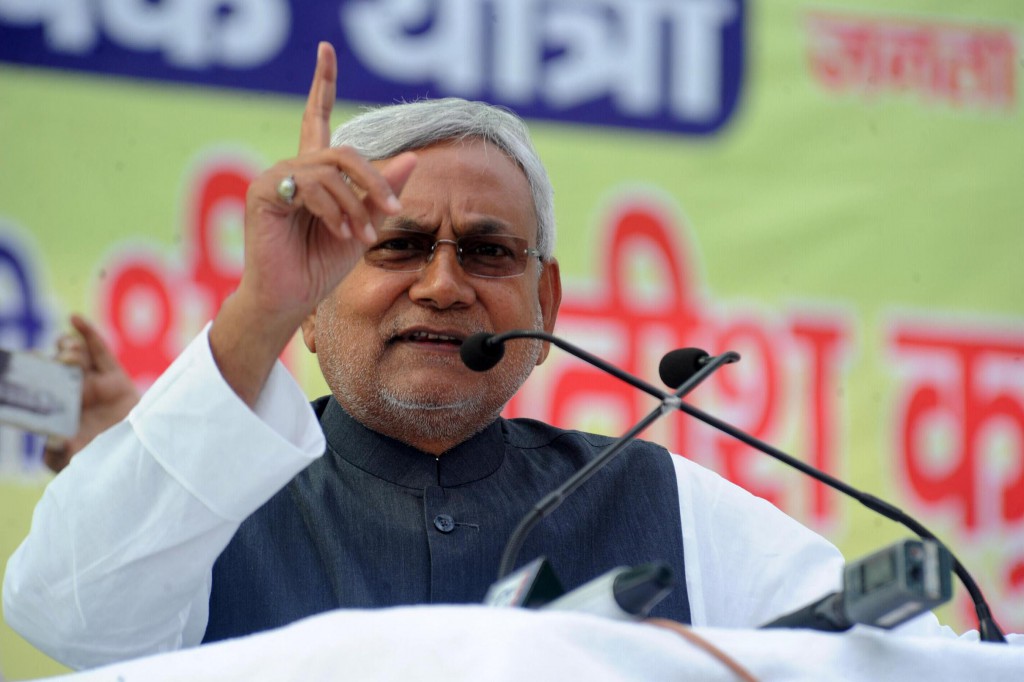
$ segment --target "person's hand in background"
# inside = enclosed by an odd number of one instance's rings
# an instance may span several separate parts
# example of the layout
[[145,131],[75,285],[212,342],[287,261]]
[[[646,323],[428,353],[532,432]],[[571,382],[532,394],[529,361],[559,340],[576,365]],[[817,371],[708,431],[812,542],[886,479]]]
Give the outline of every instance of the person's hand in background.
[[72,314],[70,322],[76,333],[63,334],[57,341],[57,359],[61,362],[82,367],[83,377],[79,431],[68,439],[50,436],[44,448],[43,458],[46,466],[58,473],[70,462],[71,458],[100,433],[125,418],[131,409],[139,400],[139,393],[131,379],[117,360],[95,327],[82,316]]

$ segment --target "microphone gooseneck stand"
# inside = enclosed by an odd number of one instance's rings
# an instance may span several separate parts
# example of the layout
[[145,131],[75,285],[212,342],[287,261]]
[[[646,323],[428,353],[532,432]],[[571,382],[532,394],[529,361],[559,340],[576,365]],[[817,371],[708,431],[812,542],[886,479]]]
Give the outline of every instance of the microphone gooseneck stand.
[[940,539],[921,523],[895,506],[858,489],[683,401],[685,396],[721,366],[739,360],[740,356],[732,351],[714,357],[698,349],[683,349],[671,352],[662,359],[660,375],[667,385],[679,387],[672,393],[668,393],[553,335],[533,330],[512,330],[494,335],[484,332],[472,335],[463,343],[462,358],[467,366],[477,371],[487,371],[503,358],[505,341],[522,338],[540,339],[551,343],[662,401],[659,406],[558,488],[536,504],[515,529],[506,546],[497,575],[502,579],[512,570],[517,555],[529,531],[561,504],[563,500],[618,454],[622,448],[659,417],[673,410],[679,410],[842,493],[851,497],[873,511],[906,527],[923,539],[936,541],[950,554],[954,571],[965,587],[975,607],[981,641],[1006,643],[1005,636],[996,622],[981,590],[966,568]]

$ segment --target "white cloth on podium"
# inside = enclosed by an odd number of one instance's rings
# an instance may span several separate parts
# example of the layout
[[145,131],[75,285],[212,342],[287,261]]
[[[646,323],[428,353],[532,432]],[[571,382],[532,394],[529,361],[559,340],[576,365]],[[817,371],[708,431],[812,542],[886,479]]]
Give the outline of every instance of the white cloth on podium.
[[[340,610],[304,619],[280,629],[192,649],[147,657],[57,678],[62,682],[189,682],[360,680],[423,682],[554,680],[578,679],[611,682],[631,680],[737,680],[724,664],[671,631],[651,625],[608,620],[584,614],[504,609],[475,606],[419,606],[372,610]],[[973,680],[1024,680],[1024,637],[1015,637],[1016,645],[1007,646],[931,637],[917,637],[864,628],[841,634],[805,631],[697,628],[693,631],[722,650],[760,680],[928,680],[934,682]]]

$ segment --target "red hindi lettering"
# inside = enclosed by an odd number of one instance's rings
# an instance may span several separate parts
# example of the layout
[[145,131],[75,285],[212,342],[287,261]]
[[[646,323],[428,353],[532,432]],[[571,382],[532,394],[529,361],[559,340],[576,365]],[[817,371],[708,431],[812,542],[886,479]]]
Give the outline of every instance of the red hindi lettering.
[[[590,335],[595,328],[610,330],[599,340],[614,347],[604,357],[631,373],[642,374],[649,369],[653,338],[678,343],[690,338],[697,323],[696,305],[688,295],[689,271],[678,255],[683,252],[675,243],[672,223],[660,207],[641,199],[631,199],[610,213],[607,233],[610,242],[603,251],[604,261],[600,271],[607,274],[606,286],[597,297],[566,297],[560,309],[559,331],[571,339],[574,332]],[[577,406],[595,401],[603,407],[612,404],[619,408],[618,418],[628,425],[638,420],[650,399],[629,386],[592,367],[558,362],[548,373],[550,399],[546,414],[533,416],[561,424],[573,418]],[[628,267],[638,250],[658,259],[657,292],[636,296]],[[522,402],[515,401],[505,410],[508,415],[522,414]]]
[[[761,440],[770,441],[778,423],[780,383],[778,359],[773,351],[772,335],[760,321],[751,318],[732,320],[722,325],[716,336],[716,347],[740,350],[745,362],[720,374],[715,386],[721,409],[735,426]],[[751,462],[760,462],[763,455],[729,436],[722,434],[715,438],[715,449],[722,459],[723,473],[728,479],[781,508],[784,504],[784,489],[777,483],[770,484],[758,479],[755,474],[757,469]]]
[[880,61],[880,35],[878,26],[875,22],[851,20],[818,14],[811,16],[809,23],[810,41],[810,52],[809,56],[812,72],[827,89],[839,91],[864,88],[876,79]]
[[[926,329],[897,331],[894,338],[895,349],[903,356],[917,360],[916,366],[926,368],[906,384],[900,426],[900,443],[909,482],[914,492],[926,503],[955,503],[968,530],[998,522],[1013,523],[1024,519],[1024,394],[1019,385],[993,385],[982,378],[1019,363],[1024,356],[1024,341]],[[990,498],[995,491],[981,490],[982,481],[994,477],[985,467],[982,437],[987,429],[997,424],[1015,433],[1016,451],[1012,454],[1017,463],[1007,469],[1017,478],[1002,481],[997,496],[998,518],[979,519],[980,497]],[[944,454],[949,462],[939,468],[932,463]],[[936,444],[937,435],[952,433],[945,443]]]
[[174,344],[173,331],[176,326],[176,309],[171,292],[174,288],[167,282],[167,276],[154,260],[135,254],[120,261],[108,268],[105,286],[101,294],[101,309],[106,327],[112,331],[112,350],[129,375],[139,384],[146,385],[151,383],[164,371],[178,351]]
[[254,176],[254,171],[240,162],[230,159],[217,159],[201,170],[190,198],[189,221],[187,228],[187,243],[190,247],[190,277],[206,295],[210,308],[204,317],[212,317],[226,297],[234,291],[241,279],[241,263],[230,263],[224,245],[229,240],[224,238],[224,230],[237,229],[244,221],[246,190]]

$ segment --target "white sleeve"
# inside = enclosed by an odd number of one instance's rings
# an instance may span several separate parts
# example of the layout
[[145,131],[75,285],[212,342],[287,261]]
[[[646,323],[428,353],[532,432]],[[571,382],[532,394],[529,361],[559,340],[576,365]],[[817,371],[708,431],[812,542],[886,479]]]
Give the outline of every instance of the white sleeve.
[[308,402],[283,365],[275,366],[253,412],[238,398],[219,374],[210,351],[206,328],[146,393],[127,419],[94,439],[46,489],[35,510],[29,535],[8,561],[3,586],[4,618],[28,641],[58,661],[77,669],[199,644],[206,629],[212,565],[242,521],[324,451],[324,438]]
[[832,591],[840,589],[844,559],[834,546],[766,501],[751,494],[713,472],[677,455],[673,456],[678,485],[686,581],[693,625],[725,627],[756,627],[806,605]]

